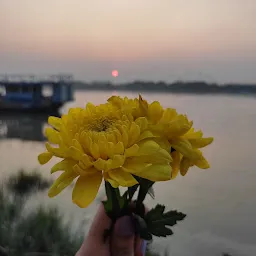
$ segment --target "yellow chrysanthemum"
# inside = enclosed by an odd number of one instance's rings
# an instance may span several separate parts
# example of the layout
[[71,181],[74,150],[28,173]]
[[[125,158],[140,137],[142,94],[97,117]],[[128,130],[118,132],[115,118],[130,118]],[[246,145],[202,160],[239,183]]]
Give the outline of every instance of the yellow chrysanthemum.
[[163,109],[159,102],[155,101],[150,104],[139,95],[139,99],[129,100],[131,99],[114,96],[108,100],[117,106],[126,108],[129,104],[133,106],[131,113],[134,117],[138,117],[142,116],[146,117],[149,123],[149,129],[156,137],[154,140],[164,149],[171,153],[173,160],[171,163],[173,171],[172,172],[172,178],[175,178],[179,172],[183,175],[185,175],[190,167],[195,165],[200,168],[205,169],[209,168],[209,164],[199,149],[208,145],[213,141],[213,137],[203,138],[203,135],[201,131],[195,132],[193,127],[192,129],[193,122],[188,120],[188,118],[184,115],[178,114],[176,110],[171,108]]
[[[132,113],[137,103],[133,101],[128,102],[123,108],[115,104],[109,103],[97,106],[88,103],[85,109],[79,108],[70,109],[69,113],[60,118],[54,117],[50,117],[48,121],[53,128],[47,128],[45,132],[49,142],[45,143],[47,151],[39,155],[38,159],[41,164],[45,164],[54,156],[64,159],[62,161],[53,166],[51,172],[64,171],[51,187],[48,193],[50,197],[56,196],[66,187],[71,184],[74,179],[78,177],[74,188],[72,197],[74,202],[81,207],[86,207],[93,201],[97,193],[103,178],[110,183],[114,187],[122,186],[127,187],[137,184],[134,175],[145,178],[152,181],[163,181],[171,179],[171,155],[155,141],[155,135],[149,129],[148,119],[142,116],[138,117],[134,117]],[[54,148],[51,144],[58,145]]]

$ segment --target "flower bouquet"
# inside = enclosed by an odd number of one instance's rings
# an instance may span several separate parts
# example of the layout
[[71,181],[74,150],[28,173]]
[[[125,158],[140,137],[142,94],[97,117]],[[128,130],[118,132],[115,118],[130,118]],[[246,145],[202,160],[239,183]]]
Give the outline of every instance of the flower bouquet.
[[[85,108],[71,108],[68,113],[60,118],[50,116],[48,121],[52,128],[46,128],[45,133],[48,140],[46,144],[46,151],[38,156],[40,164],[46,164],[53,156],[63,159],[51,168],[51,174],[60,171],[61,173],[49,190],[49,198],[57,195],[77,178],[73,191],[72,198],[73,202],[83,209],[94,201],[103,179],[105,183],[106,199],[103,203],[107,215],[111,218],[113,225],[117,219],[125,215],[133,217],[137,235],[146,240],[151,240],[153,236],[167,237],[172,234],[171,226],[184,219],[186,215],[177,211],[165,211],[165,206],[157,204],[155,208],[146,211],[143,202],[147,194],[153,195],[152,187],[155,183],[174,179],[178,174],[185,175],[190,167],[195,166],[206,170],[210,166],[199,148],[205,147],[212,142],[213,138],[204,138],[202,132],[193,130],[193,121],[189,121],[186,115],[178,114],[176,110],[171,108],[164,109],[157,100],[150,104],[140,96],[134,99],[124,98],[114,96],[109,98],[107,103],[95,106],[89,102]],[[108,237],[112,231],[113,226],[103,234],[104,238]],[[119,187],[126,187],[125,193],[121,194]],[[133,198],[137,190],[137,198]]]

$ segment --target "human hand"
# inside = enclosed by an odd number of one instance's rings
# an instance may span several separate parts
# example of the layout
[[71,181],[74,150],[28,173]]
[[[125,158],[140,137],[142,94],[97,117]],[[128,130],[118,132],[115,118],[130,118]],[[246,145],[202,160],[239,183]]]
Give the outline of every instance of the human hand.
[[84,241],[76,256],[140,256],[144,256],[146,248],[146,242],[135,235],[134,225],[130,216],[124,216],[117,220],[114,227],[113,233],[110,239],[105,242],[103,240],[103,235],[105,230],[110,228],[111,224],[111,220],[106,214],[104,208],[101,203],[100,206],[91,226],[87,236]]

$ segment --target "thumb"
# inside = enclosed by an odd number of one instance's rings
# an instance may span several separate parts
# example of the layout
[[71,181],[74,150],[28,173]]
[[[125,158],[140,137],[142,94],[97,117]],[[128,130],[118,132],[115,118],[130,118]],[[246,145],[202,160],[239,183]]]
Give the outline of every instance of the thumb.
[[131,217],[129,216],[123,216],[117,220],[114,227],[114,231],[111,240],[111,248],[112,256],[134,256],[135,240],[135,228],[134,223]]

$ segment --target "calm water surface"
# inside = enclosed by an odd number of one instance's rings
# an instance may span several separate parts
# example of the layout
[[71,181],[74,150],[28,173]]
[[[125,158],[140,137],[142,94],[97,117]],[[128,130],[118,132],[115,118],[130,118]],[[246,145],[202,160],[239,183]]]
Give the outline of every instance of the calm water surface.
[[[186,113],[194,122],[195,127],[203,130],[206,136],[215,136],[215,142],[203,151],[211,164],[211,169],[205,170],[193,169],[184,177],[179,177],[173,181],[155,185],[156,200],[148,199],[147,203],[150,207],[157,203],[167,204],[169,209],[175,208],[187,214],[187,219],[174,228],[174,236],[167,239],[155,239],[154,246],[156,250],[163,251],[163,246],[167,247],[171,255],[176,256],[221,255],[222,252],[227,252],[235,256],[256,256],[256,223],[255,219],[256,213],[255,197],[256,191],[256,173],[255,166],[256,138],[255,134],[256,120],[256,99],[247,97],[209,96],[160,94],[153,94],[141,93],[148,101],[159,100],[164,107],[176,107],[181,113]],[[41,117],[0,116],[0,167],[0,179],[4,179],[10,174],[21,168],[28,170],[39,169],[45,177],[49,177],[50,164],[42,167],[37,162],[37,155],[45,149],[42,140],[42,130],[44,126],[45,118]],[[72,219],[74,225],[79,225],[83,220],[85,233],[89,221],[94,215],[97,205],[104,192],[102,188],[98,200],[87,209],[80,209],[71,203],[71,190],[67,190],[56,198],[49,200],[46,193],[39,193],[33,196],[27,207],[33,207],[39,204],[58,205],[68,219]],[[118,92],[76,92],[76,101],[67,105],[61,110],[65,113],[70,106],[83,106],[89,101],[96,104],[105,102],[109,96],[115,94],[123,95]],[[124,93],[128,96],[136,97],[138,93]],[[14,137],[20,137],[26,140],[17,139]]]

